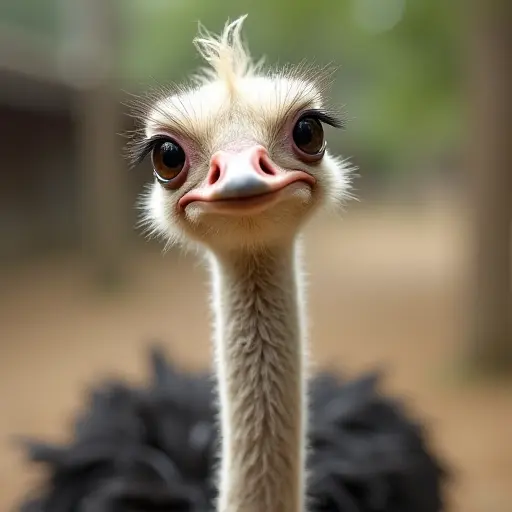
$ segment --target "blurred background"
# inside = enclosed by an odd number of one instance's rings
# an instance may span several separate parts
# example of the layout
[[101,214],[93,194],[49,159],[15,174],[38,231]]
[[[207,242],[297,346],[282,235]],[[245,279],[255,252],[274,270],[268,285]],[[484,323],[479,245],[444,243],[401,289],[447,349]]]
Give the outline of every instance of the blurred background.
[[152,178],[149,165],[130,171],[122,158],[123,132],[134,127],[122,103],[156,83],[184,80],[200,63],[191,43],[199,20],[213,31],[220,31],[226,19],[249,13],[244,29],[253,54],[274,63],[307,59],[339,66],[331,99],[346,107],[350,120],[347,131],[328,134],[331,150],[350,158],[360,169],[355,185],[359,202],[350,202],[342,219],[321,219],[307,230],[313,358],[317,367],[331,366],[348,376],[380,365],[386,372],[385,388],[404,397],[415,414],[424,419],[433,443],[452,468],[450,512],[510,512],[512,508],[512,382],[510,231],[512,212],[512,4],[506,0],[344,0],[313,2],[302,0],[220,0],[213,2],[190,0],[1,0],[0,13],[0,509],[10,511],[35,476],[12,441],[14,434],[28,434],[55,440],[67,439],[71,417],[83,406],[84,389],[107,375],[120,375],[136,381],[146,378],[146,349],[155,338],[165,343],[170,354],[188,369],[205,368],[210,360],[206,273],[193,258],[172,250],[163,256],[160,243],[146,241],[135,229],[137,195]]

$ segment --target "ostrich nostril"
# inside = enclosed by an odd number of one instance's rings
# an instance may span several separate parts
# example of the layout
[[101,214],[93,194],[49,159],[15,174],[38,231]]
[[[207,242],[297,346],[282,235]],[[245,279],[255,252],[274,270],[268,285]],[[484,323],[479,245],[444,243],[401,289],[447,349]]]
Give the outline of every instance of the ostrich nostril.
[[272,176],[276,175],[276,173],[274,169],[268,163],[264,157],[260,157],[258,162],[259,164],[260,169],[264,174]]
[[209,180],[208,178],[209,185],[212,185],[216,183],[220,178],[221,173],[220,169],[218,165],[215,165],[211,171],[209,175]]

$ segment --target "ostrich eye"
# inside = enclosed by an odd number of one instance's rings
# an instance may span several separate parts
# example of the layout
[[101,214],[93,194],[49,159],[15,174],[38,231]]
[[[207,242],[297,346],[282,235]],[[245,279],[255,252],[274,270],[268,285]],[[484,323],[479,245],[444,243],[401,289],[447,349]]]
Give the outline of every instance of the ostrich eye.
[[163,182],[167,182],[177,177],[184,168],[186,160],[186,156],[182,147],[173,141],[168,140],[157,143],[152,150],[152,160],[154,171],[158,179]]
[[296,122],[293,131],[293,140],[298,150],[307,155],[312,156],[321,154],[325,148],[324,132],[321,122],[317,119],[313,117],[303,117]]

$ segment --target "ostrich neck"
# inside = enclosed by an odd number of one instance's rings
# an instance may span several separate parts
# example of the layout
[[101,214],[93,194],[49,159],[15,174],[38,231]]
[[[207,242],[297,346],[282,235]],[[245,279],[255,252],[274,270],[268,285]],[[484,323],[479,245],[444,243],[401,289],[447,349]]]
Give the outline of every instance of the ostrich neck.
[[299,272],[296,242],[289,245],[269,248],[256,252],[240,252],[216,255],[212,258],[213,300],[222,443],[220,482],[218,512],[299,512],[303,510],[304,447],[305,423],[303,360],[302,316],[297,277]]

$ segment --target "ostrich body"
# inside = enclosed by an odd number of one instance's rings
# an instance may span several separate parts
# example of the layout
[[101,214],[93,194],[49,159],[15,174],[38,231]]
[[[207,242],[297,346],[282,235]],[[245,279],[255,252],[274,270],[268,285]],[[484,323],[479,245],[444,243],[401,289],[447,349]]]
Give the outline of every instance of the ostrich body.
[[[186,383],[198,386],[197,399],[211,398],[206,380],[180,375],[164,363],[162,355],[154,355],[156,380],[148,394],[122,385],[101,389],[86,421],[79,423],[75,444],[67,449],[31,444],[33,458],[50,464],[54,476],[44,494],[26,504],[27,510],[50,512],[160,510],[203,510],[214,503],[219,512],[302,512],[306,510],[337,510],[345,512],[437,512],[441,510],[440,487],[441,473],[435,460],[425,451],[419,431],[392,404],[376,396],[371,378],[344,388],[327,376],[312,382],[312,398],[319,397],[325,414],[308,420],[307,352],[305,316],[300,264],[300,230],[319,208],[337,208],[349,195],[349,168],[326,151],[322,122],[340,128],[344,122],[325,102],[326,73],[304,66],[267,73],[252,62],[239,36],[243,18],[229,24],[218,38],[205,32],[194,41],[210,67],[197,76],[192,86],[137,102],[136,110],[144,125],[130,146],[135,163],[151,154],[156,179],[143,199],[144,221],[151,231],[167,241],[201,248],[211,272],[214,325],[215,369],[219,407],[220,454],[215,489],[209,487],[208,478],[216,466],[211,457],[216,448],[213,414],[207,407],[195,406],[175,393]],[[133,434],[126,446],[102,458],[117,462],[99,480],[77,454],[108,438],[116,445],[113,433],[122,428],[120,417],[128,424],[139,421],[145,433]],[[138,466],[135,447],[156,447],[174,463],[182,487],[159,483],[133,468]],[[170,436],[182,419],[192,433],[205,423],[210,434],[202,445],[201,478],[185,467],[197,454],[197,442]],[[168,413],[177,404],[188,409],[188,419],[165,415],[160,408],[166,402]],[[194,486],[206,490],[208,506],[186,497]],[[389,435],[376,440],[365,427],[378,431],[378,422]],[[95,482],[77,489],[78,467],[84,481]],[[353,434],[353,444],[341,434],[345,431]],[[324,469],[318,454],[326,451]],[[365,449],[357,437],[367,437]],[[170,431],[162,434],[161,421]],[[305,467],[313,470],[309,480]]]

